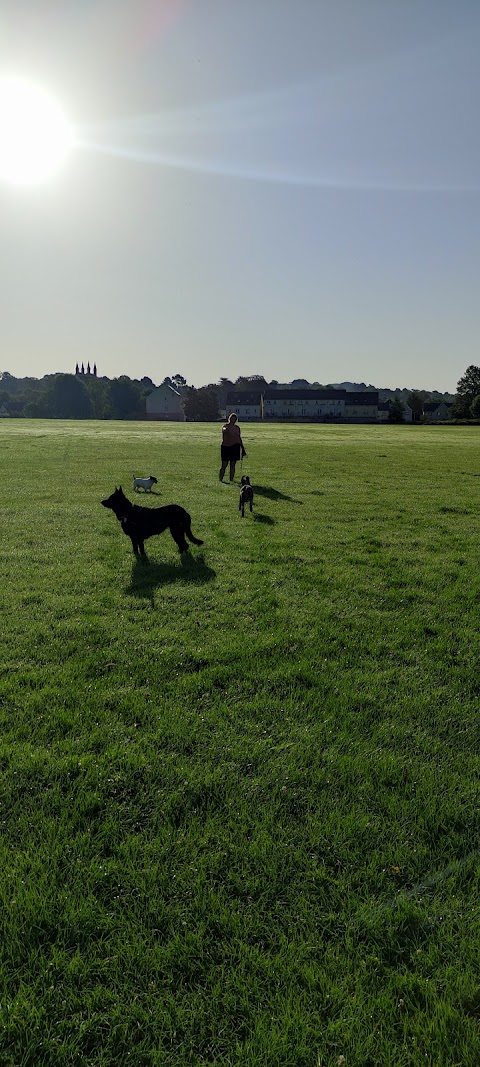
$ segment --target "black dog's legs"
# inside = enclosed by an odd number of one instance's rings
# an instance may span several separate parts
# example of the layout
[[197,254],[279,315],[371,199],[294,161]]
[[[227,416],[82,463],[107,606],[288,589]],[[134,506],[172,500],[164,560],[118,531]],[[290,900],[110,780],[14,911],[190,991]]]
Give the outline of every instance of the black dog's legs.
[[132,537],[131,539],[133,551],[136,557],[140,556],[145,559],[147,558],[144,548],[144,541],[135,541]]
[[253,502],[254,501],[250,500],[250,512],[254,511],[253,510]]
[[189,547],[181,530],[179,530],[173,527],[170,527],[170,531],[171,535],[178,547],[180,554],[184,553],[188,551]]

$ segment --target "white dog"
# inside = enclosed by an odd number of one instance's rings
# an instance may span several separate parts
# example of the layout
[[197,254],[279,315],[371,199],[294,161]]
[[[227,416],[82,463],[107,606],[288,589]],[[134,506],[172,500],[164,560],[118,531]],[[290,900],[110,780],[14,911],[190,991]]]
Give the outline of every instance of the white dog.
[[133,475],[133,487],[134,491],[138,491],[141,487],[145,492],[151,492],[152,485],[157,484],[157,478],[151,475],[147,478],[139,478]]

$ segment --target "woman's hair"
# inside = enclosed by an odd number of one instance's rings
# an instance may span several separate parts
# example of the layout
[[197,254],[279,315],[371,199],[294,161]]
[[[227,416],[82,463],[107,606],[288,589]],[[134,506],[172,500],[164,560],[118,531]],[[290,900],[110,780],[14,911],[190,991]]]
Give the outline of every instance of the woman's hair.
[[237,417],[238,418],[236,413],[232,412],[233,413],[230,413],[228,420],[230,423],[233,420],[237,421]]

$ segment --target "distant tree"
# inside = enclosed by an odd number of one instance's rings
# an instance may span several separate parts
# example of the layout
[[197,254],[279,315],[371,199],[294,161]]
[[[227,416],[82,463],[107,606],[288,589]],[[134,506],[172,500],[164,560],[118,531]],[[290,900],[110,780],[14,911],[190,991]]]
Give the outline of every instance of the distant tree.
[[478,419],[480,418],[480,394],[474,398],[470,407],[470,413],[473,418]]
[[110,397],[110,382],[106,379],[99,378],[91,374],[90,376],[85,378],[85,386],[89,395],[92,407],[92,417],[95,419],[106,419],[112,417]]
[[415,390],[413,390],[407,394],[406,401],[412,412],[412,422],[419,422],[423,414],[424,399],[421,393]]
[[46,409],[48,417],[68,419],[83,419],[92,417],[92,407],[89,395],[84,383],[79,378],[72,374],[59,374],[54,376],[47,389],[46,402]]
[[391,403],[388,417],[388,421],[395,423],[403,423],[405,420],[405,410],[404,405],[399,397],[394,397]]
[[41,395],[37,397],[31,397],[24,405],[22,415],[27,418],[48,418],[49,416],[48,400],[46,395],[44,396]]
[[142,392],[139,385],[126,376],[121,376],[118,378],[114,379],[108,383],[108,388],[111,417],[115,419],[125,419],[139,417],[144,414],[144,408]]
[[252,375],[248,376],[239,376],[234,383],[234,388],[238,391],[248,391],[266,389],[268,385],[265,379],[262,375]]
[[85,373],[84,364],[82,361],[81,368],[81,374],[83,375]]
[[455,419],[468,419],[470,415],[471,404],[475,398],[475,396],[472,397],[470,401],[466,398],[456,394],[450,413],[450,417]]
[[171,379],[172,384],[178,388],[181,387],[185,387],[187,383],[186,378],[179,374],[174,374]]
[[93,367],[93,374],[96,378],[97,376],[97,371],[96,362]]
[[219,383],[213,387],[217,390],[219,408],[224,409],[226,405],[226,398],[229,392],[233,390],[234,388],[233,382],[227,378],[223,377],[219,379]]
[[218,394],[215,387],[206,386],[198,389],[193,387],[189,387],[185,395],[184,404],[184,412],[185,416],[189,421],[200,422],[205,422],[216,421],[219,417],[219,405]]
[[277,380],[274,379],[270,381],[269,386],[270,389],[274,389],[278,387],[278,383],[279,384]]
[[87,375],[90,375],[91,371],[90,368],[90,364],[88,361],[87,366]]
[[76,364],[75,373],[78,377],[79,371],[79,366],[78,362]]
[[48,417],[47,400],[48,390],[54,380],[54,376],[50,376],[39,380],[27,378],[17,380],[18,389],[15,390],[15,400],[19,405],[17,414],[21,417],[27,416],[29,413],[27,410],[28,405],[37,401],[40,403],[42,411],[37,411],[34,417]]
[[471,415],[470,408],[476,396],[480,394],[480,367],[471,364],[457,383],[457,390],[454,401],[452,412],[453,416],[459,418],[467,418]]
[[457,384],[457,393],[464,395],[480,394],[480,367],[471,364]]

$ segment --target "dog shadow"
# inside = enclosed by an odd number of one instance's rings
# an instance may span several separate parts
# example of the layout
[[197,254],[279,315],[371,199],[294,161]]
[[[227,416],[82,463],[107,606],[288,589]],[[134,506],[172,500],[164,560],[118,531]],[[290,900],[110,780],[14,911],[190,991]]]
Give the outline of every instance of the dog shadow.
[[258,523],[269,525],[275,525],[276,520],[275,520],[270,516],[266,514],[255,511],[253,513],[253,520]]
[[262,496],[275,501],[282,500],[294,503],[304,503],[281,492],[272,487],[260,486],[254,483],[254,491],[255,495]]
[[151,561],[139,558],[134,561],[129,585],[125,590],[126,594],[148,599],[153,603],[155,590],[160,587],[177,582],[196,585],[207,583],[216,577],[216,573],[205,561],[203,554],[194,556],[187,553],[181,556],[178,562],[172,563]]

